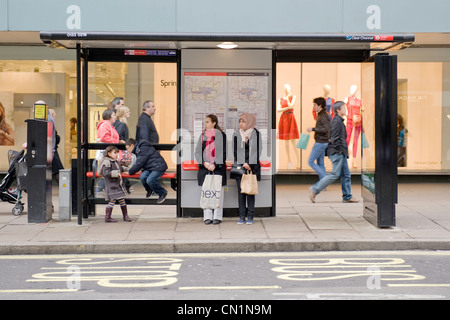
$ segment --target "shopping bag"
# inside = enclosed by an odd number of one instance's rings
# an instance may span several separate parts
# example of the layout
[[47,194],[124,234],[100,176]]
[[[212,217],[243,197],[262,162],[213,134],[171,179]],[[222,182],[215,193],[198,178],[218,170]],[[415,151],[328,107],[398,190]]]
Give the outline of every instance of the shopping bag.
[[310,135],[308,134],[302,133],[300,136],[300,138],[297,144],[297,148],[299,148],[305,150],[306,150],[309,141]]
[[370,146],[365,134],[366,133],[362,133],[362,148],[365,149],[369,148]]
[[222,175],[207,174],[202,186],[200,204],[201,209],[215,209],[220,207],[221,199],[222,179]]
[[247,171],[247,174],[243,174],[241,180],[241,193],[247,194],[250,195],[254,195],[258,194],[258,189],[257,176],[250,171]]

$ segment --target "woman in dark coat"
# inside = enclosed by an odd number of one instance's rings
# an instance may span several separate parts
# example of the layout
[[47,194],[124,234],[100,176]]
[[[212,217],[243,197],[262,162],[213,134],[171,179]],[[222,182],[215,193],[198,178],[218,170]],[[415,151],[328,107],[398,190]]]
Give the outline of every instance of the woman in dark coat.
[[221,204],[219,208],[214,209],[204,209],[204,224],[220,224],[223,217],[223,203],[224,187],[226,184],[226,146],[227,142],[225,133],[223,132],[218,124],[218,120],[217,116],[213,114],[209,114],[205,119],[205,132],[201,134],[195,150],[195,158],[199,165],[198,177],[198,185],[202,186],[205,179],[205,176],[211,172],[222,177]]
[[124,143],[128,140],[129,136],[129,130],[127,124],[128,119],[130,116],[130,111],[128,107],[124,106],[121,106],[117,107],[116,112],[117,120],[113,123],[113,127],[115,128],[119,135],[119,141],[120,143]]
[[[234,133],[232,138],[234,154],[234,163],[235,163],[250,171],[257,176],[257,180],[261,181],[261,168],[259,159],[261,154],[262,144],[261,135],[259,131],[255,128],[256,124],[256,119],[254,115],[247,113],[242,113],[239,119],[239,128]],[[240,188],[242,176],[237,174],[231,174],[229,178],[236,179],[238,194],[239,214],[240,218],[237,224],[253,224],[253,219],[255,208],[255,195],[242,194]],[[247,223],[245,220],[247,215]]]

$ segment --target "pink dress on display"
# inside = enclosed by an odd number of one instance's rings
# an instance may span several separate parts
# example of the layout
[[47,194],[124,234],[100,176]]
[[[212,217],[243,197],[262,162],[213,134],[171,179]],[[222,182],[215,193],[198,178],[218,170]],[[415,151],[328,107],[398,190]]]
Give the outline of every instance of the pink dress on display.
[[361,104],[362,106],[361,100],[353,96],[348,97],[347,108],[348,112],[347,117],[347,145],[349,145],[353,129],[354,129],[353,144],[353,156],[355,159],[357,155],[358,143],[359,138],[361,131],[361,124],[362,120],[361,113]]
[[[299,133],[297,123],[292,109],[283,111],[280,118],[278,128],[278,139],[283,140],[290,140],[299,138]],[[286,98],[281,98],[280,101],[281,108],[285,108],[288,107],[288,102]],[[289,96],[289,102],[292,102],[293,96]]]

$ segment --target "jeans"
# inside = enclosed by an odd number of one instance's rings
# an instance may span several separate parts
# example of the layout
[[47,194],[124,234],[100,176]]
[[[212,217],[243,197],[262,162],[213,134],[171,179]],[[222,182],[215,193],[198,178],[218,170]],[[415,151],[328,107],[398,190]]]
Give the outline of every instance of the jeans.
[[161,177],[164,173],[164,171],[152,171],[144,170],[141,174],[139,179],[140,179],[146,191],[151,193],[152,190],[160,196],[164,195],[168,192],[160,185],[159,181]]
[[222,221],[223,217],[223,213],[224,193],[224,186],[222,186],[221,191],[220,207],[215,209],[204,209],[203,211],[204,217],[204,221],[209,220],[218,220]]
[[319,175],[319,179],[322,179],[326,174],[326,172],[324,162],[325,152],[327,148],[328,144],[329,143],[318,143],[316,142],[313,147],[308,161],[308,165]]
[[252,221],[254,216],[255,208],[255,195],[250,195],[242,193],[241,192],[241,179],[236,179],[237,186],[238,192],[238,198],[239,212],[240,220],[245,220],[246,215],[248,220],[248,221]]
[[329,157],[332,163],[333,167],[332,171],[323,178],[311,187],[312,191],[316,194],[320,193],[324,189],[330,184],[336,180],[340,177],[341,179],[341,185],[343,197],[343,200],[348,200],[352,198],[351,189],[351,174],[348,166],[347,157],[343,154],[334,154]]

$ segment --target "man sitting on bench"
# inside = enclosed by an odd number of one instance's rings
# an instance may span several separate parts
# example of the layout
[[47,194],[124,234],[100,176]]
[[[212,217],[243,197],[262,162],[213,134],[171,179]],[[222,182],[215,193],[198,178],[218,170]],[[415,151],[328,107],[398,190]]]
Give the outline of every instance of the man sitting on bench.
[[145,197],[149,198],[153,190],[159,197],[157,201],[158,205],[165,201],[168,192],[163,188],[159,182],[160,179],[167,169],[168,167],[164,159],[149,141],[143,139],[138,142],[133,151],[136,156],[136,162],[129,170],[128,174],[132,175],[142,169],[142,172],[139,179],[140,179],[147,193]]

